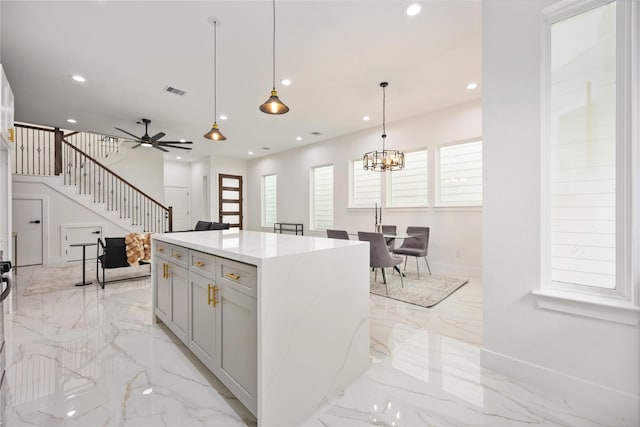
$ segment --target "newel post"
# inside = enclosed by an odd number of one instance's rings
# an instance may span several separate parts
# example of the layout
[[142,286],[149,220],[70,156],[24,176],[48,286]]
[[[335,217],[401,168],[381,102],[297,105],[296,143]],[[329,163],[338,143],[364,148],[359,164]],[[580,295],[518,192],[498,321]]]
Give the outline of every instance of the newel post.
[[62,142],[64,135],[63,131],[62,131],[57,126],[54,130],[54,166],[55,176],[59,175],[63,172],[62,149]]

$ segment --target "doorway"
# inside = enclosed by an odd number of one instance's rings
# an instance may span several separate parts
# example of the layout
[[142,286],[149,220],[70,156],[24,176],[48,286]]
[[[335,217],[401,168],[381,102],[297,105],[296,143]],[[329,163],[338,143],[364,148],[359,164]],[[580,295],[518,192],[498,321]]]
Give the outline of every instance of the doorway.
[[17,246],[17,253],[14,258],[18,267],[34,265],[42,265],[43,261],[43,199],[30,199],[14,198],[12,202],[13,209],[12,218],[12,230],[17,233],[17,238],[19,242]]
[[219,174],[218,186],[219,192],[219,222],[229,223],[231,227],[242,229],[243,219],[243,198],[242,194],[243,180],[242,176],[234,175]]
[[173,231],[182,231],[192,229],[191,224],[189,207],[190,205],[189,191],[187,187],[165,187],[165,206],[172,207],[173,223]]

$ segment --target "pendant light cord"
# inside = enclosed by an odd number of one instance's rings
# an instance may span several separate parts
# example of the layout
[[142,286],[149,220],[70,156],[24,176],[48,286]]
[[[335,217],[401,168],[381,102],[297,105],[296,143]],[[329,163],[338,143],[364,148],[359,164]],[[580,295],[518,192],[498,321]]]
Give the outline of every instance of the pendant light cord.
[[214,123],[217,122],[217,21],[214,21]]
[[276,17],[275,4],[275,0],[272,1],[273,17],[273,27],[272,48],[272,74],[273,78],[272,80],[273,86],[273,90],[275,90],[275,50],[276,28]]
[[385,150],[386,128],[385,124],[386,118],[386,107],[385,109],[386,103],[386,94],[385,89],[386,85],[382,85],[383,91],[383,132],[382,136],[383,148],[383,153]]

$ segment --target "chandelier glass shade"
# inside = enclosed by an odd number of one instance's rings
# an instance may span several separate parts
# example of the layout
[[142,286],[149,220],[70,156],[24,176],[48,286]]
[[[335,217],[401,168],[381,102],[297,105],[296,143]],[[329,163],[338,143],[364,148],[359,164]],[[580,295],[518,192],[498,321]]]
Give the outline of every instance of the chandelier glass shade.
[[366,152],[363,156],[363,169],[365,170],[381,172],[400,170],[404,168],[405,160],[404,152],[397,150],[387,150],[385,146],[386,138],[386,126],[385,122],[386,118],[386,96],[385,89],[389,84],[386,82],[381,82],[380,85],[383,90],[383,134],[381,135],[382,139],[382,151],[376,150]]
[[219,141],[226,140],[226,138],[220,131],[218,127],[217,121],[217,21],[213,18],[209,18],[209,22],[213,24],[214,28],[214,122],[210,131],[205,134],[204,133],[204,137],[215,141]]

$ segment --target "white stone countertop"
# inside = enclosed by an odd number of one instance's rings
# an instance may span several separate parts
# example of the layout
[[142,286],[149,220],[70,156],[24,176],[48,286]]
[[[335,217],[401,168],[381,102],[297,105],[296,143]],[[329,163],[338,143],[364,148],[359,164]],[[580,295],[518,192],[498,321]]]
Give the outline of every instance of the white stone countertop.
[[152,239],[189,248],[199,251],[219,256],[232,258],[239,261],[259,266],[265,260],[272,258],[284,257],[355,245],[362,245],[368,243],[354,240],[331,239],[320,237],[301,236],[229,229],[230,230],[217,230],[182,232],[159,234],[152,235]]

